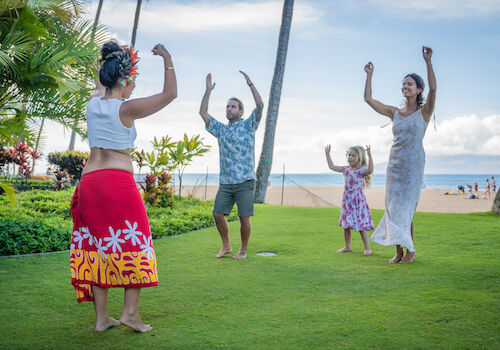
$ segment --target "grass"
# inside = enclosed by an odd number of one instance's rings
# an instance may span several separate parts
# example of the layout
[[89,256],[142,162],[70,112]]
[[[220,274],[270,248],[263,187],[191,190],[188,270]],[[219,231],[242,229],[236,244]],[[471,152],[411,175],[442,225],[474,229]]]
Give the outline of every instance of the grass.
[[[334,208],[306,208],[257,205],[248,259],[241,261],[212,258],[221,245],[215,228],[155,241],[160,287],[142,289],[140,316],[154,327],[149,334],[137,334],[125,327],[118,327],[99,334],[93,333],[94,311],[91,303],[77,304],[70,281],[68,253],[0,259],[0,307],[2,318],[0,325],[0,348],[55,349],[78,348],[138,349],[388,349],[491,349],[500,347],[500,217],[486,213],[460,214],[417,213],[415,217],[417,258],[414,264],[406,265],[385,263],[394,255],[394,248],[372,244],[373,256],[363,258],[360,234],[353,234],[353,253],[335,254],[343,244],[343,234],[337,223],[339,210]],[[109,295],[110,315],[118,317],[122,308],[123,291],[114,288]],[[239,242],[238,225],[236,221],[230,224],[233,249],[237,249]],[[259,251],[271,251],[279,254],[273,257],[255,256]],[[372,210],[375,222],[380,221],[383,211]]]

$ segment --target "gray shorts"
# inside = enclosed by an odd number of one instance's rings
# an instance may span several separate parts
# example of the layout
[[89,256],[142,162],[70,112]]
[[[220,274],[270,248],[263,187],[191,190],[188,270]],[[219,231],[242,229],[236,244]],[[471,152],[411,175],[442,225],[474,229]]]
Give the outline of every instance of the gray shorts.
[[239,217],[248,217],[254,215],[254,202],[255,180],[249,180],[245,182],[237,184],[220,184],[215,200],[213,213],[220,214],[229,215],[235,203],[237,204]]

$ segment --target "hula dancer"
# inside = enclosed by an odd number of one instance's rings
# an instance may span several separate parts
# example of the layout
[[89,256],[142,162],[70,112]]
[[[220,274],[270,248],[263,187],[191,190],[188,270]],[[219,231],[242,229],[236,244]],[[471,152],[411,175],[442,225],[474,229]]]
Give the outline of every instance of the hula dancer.
[[[158,286],[157,266],[148,219],[143,201],[135,183],[130,153],[136,137],[135,120],[148,116],[160,110],[177,97],[176,79],[170,55],[163,45],[159,44],[152,49],[153,54],[161,56],[164,62],[164,84],[162,92],[149,97],[123,101],[129,98],[134,88],[138,57],[132,49],[122,48],[115,42],[107,42],[102,49],[102,62],[95,94],[89,100],[87,110],[88,137],[91,150],[90,157],[82,173],[82,178],[74,194],[71,208],[74,224],[71,246],[71,275],[78,302],[93,301],[96,313],[95,331],[103,331],[113,326],[123,324],[139,332],[148,332],[153,328],[142,322],[137,311],[141,287]],[[125,287],[123,312],[118,320],[111,318],[108,313],[107,296],[110,287]]]

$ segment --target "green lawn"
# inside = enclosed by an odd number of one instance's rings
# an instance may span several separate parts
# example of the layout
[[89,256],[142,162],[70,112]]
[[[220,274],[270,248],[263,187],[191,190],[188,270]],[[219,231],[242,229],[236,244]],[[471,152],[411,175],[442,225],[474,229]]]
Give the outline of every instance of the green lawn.
[[[154,327],[149,334],[137,334],[123,326],[99,334],[93,333],[94,311],[91,303],[77,304],[70,281],[69,253],[0,259],[0,348],[69,349],[361,349],[499,349],[500,343],[500,217],[486,213],[464,214],[444,214],[416,213],[415,220],[417,257],[415,263],[408,265],[385,263],[394,253],[394,248],[372,244],[373,256],[362,257],[362,243],[358,233],[353,234],[353,253],[335,254],[343,244],[343,233],[338,224],[339,208],[307,208],[258,205],[256,209],[248,259],[240,261],[212,258],[221,245],[215,228],[154,241],[161,287],[143,289],[139,310],[143,320]],[[121,289],[110,290],[110,314],[117,318],[121,311],[123,293]],[[230,223],[233,248],[237,250],[239,242],[238,222]],[[273,257],[255,256],[259,251],[271,251],[279,254]],[[374,219],[377,224],[384,211],[373,210]]]

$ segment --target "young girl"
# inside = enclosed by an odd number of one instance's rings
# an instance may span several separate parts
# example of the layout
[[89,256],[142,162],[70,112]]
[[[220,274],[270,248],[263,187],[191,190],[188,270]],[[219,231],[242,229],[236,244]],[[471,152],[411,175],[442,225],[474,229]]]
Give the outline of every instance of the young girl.
[[373,162],[370,150],[370,146],[366,146],[366,151],[360,146],[354,146],[348,149],[347,154],[347,158],[349,166],[335,166],[330,155],[331,145],[326,145],[325,151],[329,169],[343,173],[345,180],[345,189],[343,195],[339,224],[344,228],[345,247],[336,252],[341,253],[351,251],[351,229],[359,231],[361,235],[364,245],[364,256],[368,256],[372,254],[369,245],[368,230],[374,230],[374,226],[370,211],[362,188],[370,184],[370,180],[373,169]]

